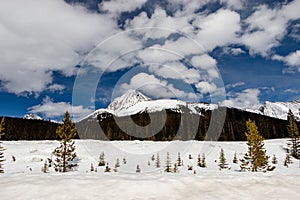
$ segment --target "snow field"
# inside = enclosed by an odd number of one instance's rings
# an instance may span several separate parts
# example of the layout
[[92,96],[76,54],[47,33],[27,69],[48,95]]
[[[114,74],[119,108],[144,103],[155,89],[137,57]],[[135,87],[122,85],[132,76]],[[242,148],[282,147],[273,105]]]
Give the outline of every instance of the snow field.
[[[274,153],[278,159],[275,171],[264,173],[239,172],[239,164],[233,164],[232,161],[235,151],[240,159],[247,150],[246,142],[214,142],[192,141],[155,142],[147,141],[107,141],[85,140],[74,140],[77,148],[78,162],[79,166],[76,171],[65,173],[57,173],[50,167],[50,173],[42,173],[41,169],[45,159],[50,157],[52,151],[59,145],[59,141],[4,141],[2,145],[7,149],[4,153],[6,160],[4,164],[5,173],[0,175],[0,187],[1,199],[167,199],[288,199],[299,199],[300,177],[299,161],[295,160],[288,168],[283,166],[285,154],[286,139],[265,140],[266,153],[272,158]],[[104,173],[104,167],[98,167],[98,172],[90,172],[91,163],[97,168],[99,155],[103,150],[105,154],[105,159],[113,170],[117,157],[120,161],[120,167],[117,172]],[[179,167],[179,173],[167,173],[163,170],[167,152],[169,152],[173,165],[176,160],[179,151],[184,163],[184,167]],[[218,162],[220,148],[224,149],[226,159],[231,169],[219,171]],[[204,152],[206,156],[207,168],[197,167],[197,156]],[[159,153],[162,168],[155,168],[155,161],[151,161],[151,156]],[[186,169],[188,165],[193,165],[196,174]],[[141,173],[135,173],[137,163],[141,168]],[[127,164],[122,164],[123,157],[127,159]],[[16,159],[15,163],[12,159],[12,154]],[[190,154],[194,159],[189,159]],[[150,160],[150,166],[147,165]]]

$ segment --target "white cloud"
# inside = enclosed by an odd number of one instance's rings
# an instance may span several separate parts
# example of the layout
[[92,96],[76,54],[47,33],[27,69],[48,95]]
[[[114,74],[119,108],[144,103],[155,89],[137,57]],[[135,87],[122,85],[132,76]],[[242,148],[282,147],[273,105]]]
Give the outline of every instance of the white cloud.
[[109,1],[103,1],[98,5],[100,11],[107,11],[111,14],[116,17],[123,12],[128,12],[133,11],[141,7],[145,4],[147,0],[129,0],[131,1],[125,0],[113,0]]
[[234,88],[245,85],[245,82],[239,82],[235,83],[226,85],[226,88]]
[[231,54],[235,56],[242,54],[245,54],[246,53],[243,49],[239,48],[225,47],[222,49],[222,52],[225,54]]
[[[149,38],[155,39],[156,38],[164,38],[168,36],[172,33],[177,32],[189,33],[191,32],[193,28],[188,22],[188,19],[185,15],[184,17],[180,16],[181,17],[172,16],[172,17],[167,15],[165,10],[162,10],[164,9],[158,7],[150,17],[150,19],[147,15],[145,11],[136,16],[131,20],[127,20],[125,26],[127,30],[130,29],[134,29],[138,28],[139,30],[139,34],[143,34],[143,40],[145,40]],[[151,28],[153,29],[148,29]]]
[[53,84],[49,86],[48,89],[52,92],[59,91],[63,91],[66,87],[63,85],[57,84]]
[[200,28],[200,31],[196,34],[195,38],[208,52],[213,50],[214,48],[229,45],[227,44],[237,43],[239,35],[238,34],[241,30],[240,15],[236,12],[228,10],[221,9],[207,16],[203,16],[199,15],[193,23],[194,26]]
[[18,94],[24,92],[40,92],[46,89],[53,81],[52,75],[51,71],[59,71],[68,76],[76,73],[75,65],[82,59],[82,53],[88,51],[96,44],[117,30],[115,22],[103,15],[99,15],[95,13],[90,13],[81,6],[72,6],[61,0],[46,0],[42,1],[36,0],[27,0],[26,2],[21,0],[13,1],[0,1],[0,42],[1,46],[0,53],[1,67],[0,75],[4,89],[10,92]]
[[221,3],[223,3],[229,8],[237,10],[241,10],[243,7],[245,0],[220,0]]
[[182,80],[189,84],[192,84],[198,82],[201,78],[199,71],[195,69],[190,69],[188,68],[183,64],[179,62],[169,62],[162,65],[156,65],[158,64],[150,65],[149,68],[149,72],[164,78],[167,79],[175,79]]
[[200,93],[204,94],[211,93],[211,94],[215,92],[217,90],[217,86],[213,83],[211,83],[202,81],[200,82],[196,84],[195,83],[196,88],[200,91]]
[[219,73],[217,69],[217,63],[216,59],[213,58],[207,54],[205,54],[201,55],[192,57],[191,62],[192,66],[199,70],[202,77],[208,80],[211,80],[219,77]]
[[53,100],[48,97],[46,97],[41,104],[33,106],[29,108],[28,107],[28,111],[32,113],[41,114],[46,117],[51,119],[55,118],[59,118],[64,115],[64,113],[68,110],[72,116],[73,120],[77,121],[81,119],[85,116],[93,112],[93,110],[92,109],[84,108],[81,106],[72,106],[70,103],[66,102],[53,102]]
[[296,71],[300,72],[300,50],[296,50],[298,51],[293,52],[286,56],[275,55],[273,56],[272,57],[273,60],[281,61],[285,63],[285,65],[289,66],[288,68],[283,70],[283,72],[285,72],[292,73]]
[[126,92],[127,90],[132,89],[138,90],[145,94],[145,95],[156,98],[168,98],[189,99],[197,99],[197,95],[193,93],[180,90],[176,88],[165,80],[161,80],[154,76],[155,75],[150,75],[146,73],[139,73],[131,78],[130,83],[125,83],[121,84],[120,89],[122,93]]
[[250,54],[260,54],[264,56],[268,56],[273,48],[279,46],[281,40],[287,32],[286,31],[289,21],[299,19],[300,17],[299,6],[300,8],[300,0],[295,0],[280,7],[275,7],[274,9],[270,9],[267,5],[262,5],[256,8],[256,11],[249,17],[245,21],[248,27],[244,35],[242,36],[241,41],[244,44],[250,49]]
[[299,94],[300,92],[299,88],[298,90],[296,89],[286,89],[284,92],[295,94]]
[[246,89],[241,92],[234,93],[230,93],[228,99],[223,101],[221,104],[222,105],[230,107],[234,107],[242,109],[256,109],[261,105],[259,100],[260,90],[255,88],[248,88],[250,89]]

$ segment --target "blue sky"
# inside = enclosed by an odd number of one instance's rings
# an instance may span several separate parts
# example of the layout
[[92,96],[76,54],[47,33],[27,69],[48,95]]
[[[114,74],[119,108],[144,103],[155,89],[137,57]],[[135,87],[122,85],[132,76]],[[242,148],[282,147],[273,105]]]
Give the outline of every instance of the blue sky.
[[66,110],[71,110],[74,119],[79,119],[96,109],[106,107],[114,97],[121,95],[129,89],[137,89],[153,99],[166,98],[217,103],[222,105],[256,109],[266,101],[291,101],[300,99],[300,0],[260,1],[232,0],[161,0],[117,0],[113,1],[91,0],[26,0],[0,2],[0,99],[0,116],[12,116],[21,117],[27,113],[35,113],[47,119],[59,120]]

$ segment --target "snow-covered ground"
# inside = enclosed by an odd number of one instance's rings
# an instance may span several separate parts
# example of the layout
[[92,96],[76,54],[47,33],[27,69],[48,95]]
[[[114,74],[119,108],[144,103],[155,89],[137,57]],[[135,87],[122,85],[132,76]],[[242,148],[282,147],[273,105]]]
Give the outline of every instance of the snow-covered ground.
[[[42,173],[41,169],[45,159],[49,158],[53,149],[59,145],[58,141],[6,141],[2,144],[6,149],[4,167],[5,173],[0,175],[0,192],[1,200],[8,199],[115,199],[300,199],[300,163],[297,159],[287,168],[283,166],[285,154],[286,139],[265,140],[266,153],[272,157],[274,153],[279,160],[274,171],[265,173],[261,172],[254,173],[248,172],[240,172],[239,164],[233,164],[232,160],[236,151],[238,158],[242,158],[247,149],[245,142],[218,142],[182,141],[163,142],[139,141],[112,141],[76,140],[77,153],[79,166],[76,171],[69,172],[64,174],[55,172],[51,167],[49,174]],[[90,172],[91,162],[96,167],[100,152],[105,152],[105,159],[113,169],[118,157],[121,165],[117,172],[104,173],[104,167],[97,167],[97,172]],[[167,152],[169,152],[172,162],[176,163],[178,151],[180,152],[185,166],[179,167],[179,173],[165,173],[164,169]],[[223,148],[229,165],[232,169],[219,171],[218,164],[219,151]],[[198,154],[206,154],[207,168],[196,167]],[[162,168],[156,168],[155,161],[151,160],[152,155],[156,156],[158,152],[160,157]],[[141,166],[141,173],[135,173],[137,164]],[[193,171],[186,170],[188,165],[193,165]],[[122,163],[125,156],[127,163]],[[13,155],[17,161],[11,160]],[[194,159],[189,159],[190,154]]]

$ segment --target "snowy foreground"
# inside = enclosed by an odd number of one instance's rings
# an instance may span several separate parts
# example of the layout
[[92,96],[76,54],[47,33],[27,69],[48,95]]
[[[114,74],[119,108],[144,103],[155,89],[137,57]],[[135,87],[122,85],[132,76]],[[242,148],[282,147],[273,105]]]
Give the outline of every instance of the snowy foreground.
[[[275,171],[264,173],[260,172],[254,173],[239,171],[239,164],[232,163],[233,155],[237,153],[238,158],[242,158],[243,154],[247,149],[245,142],[204,142],[190,141],[184,142],[180,141],[164,142],[118,141],[109,142],[89,140],[77,140],[76,143],[79,167],[74,171],[63,174],[57,173],[50,167],[50,173],[42,173],[41,169],[45,159],[50,157],[52,151],[60,144],[56,141],[9,141],[2,144],[7,150],[4,152],[6,160],[4,164],[5,174],[0,174],[0,188],[1,200],[8,199],[89,199],[217,199],[300,199],[300,163],[296,160],[287,168],[283,166],[285,154],[286,139],[278,139],[274,140],[267,140],[265,145],[267,153],[272,157],[274,153],[278,159]],[[151,160],[152,155],[159,153],[162,166],[164,166],[167,152],[169,152],[173,164],[177,159],[177,155],[179,151],[185,165],[179,168],[179,173],[166,173],[163,168],[156,168],[155,161]],[[100,152],[105,152],[105,159],[113,169],[118,157],[121,165],[117,172],[104,173],[104,167],[97,167],[97,172],[90,172],[91,162],[96,168],[98,161]],[[219,151],[223,148],[229,165],[232,169],[219,171],[218,166]],[[207,168],[197,167],[197,155],[205,153]],[[135,173],[137,164],[141,166],[141,173]],[[193,171],[186,170],[188,165],[193,166]],[[122,161],[124,156],[127,161],[125,165]],[[11,160],[13,155],[17,161]],[[190,154],[194,159],[189,159]]]

